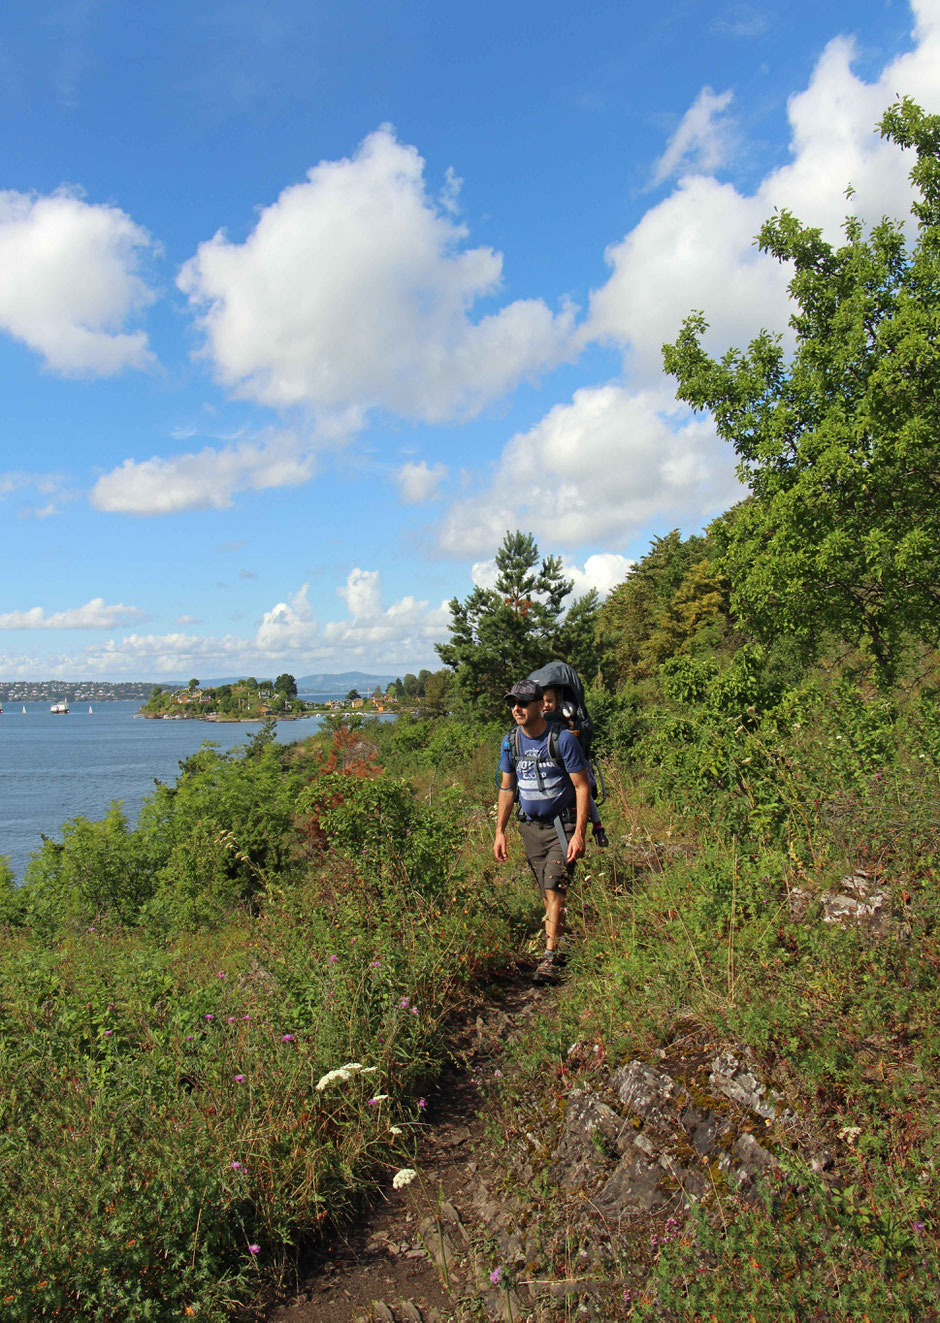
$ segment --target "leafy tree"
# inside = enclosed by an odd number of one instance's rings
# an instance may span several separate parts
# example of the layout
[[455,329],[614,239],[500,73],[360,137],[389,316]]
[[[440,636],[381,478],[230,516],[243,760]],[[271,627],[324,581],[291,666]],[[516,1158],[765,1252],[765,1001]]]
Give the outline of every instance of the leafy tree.
[[191,694],[199,687],[199,680],[196,678],[191,678],[188,683],[188,689]]
[[909,246],[900,223],[884,219],[865,236],[859,219],[845,221],[845,243],[836,249],[784,210],[760,230],[759,247],[795,268],[789,290],[798,310],[790,320],[798,342],[787,362],[779,338],[762,331],[744,353],[733,349],[716,362],[700,346],[706,323],[700,312],[688,317],[675,344],[664,346],[665,368],[678,378],[678,396],[696,409],[711,409],[719,434],[735,446],[739,474],[755,495],[718,527],[734,612],[765,642],[785,630],[811,655],[827,632],[867,647],[883,680],[892,676],[905,635],[936,643],[940,631],[940,119],[904,99],[888,109],[880,124],[882,136],[917,153],[911,176],[921,198],[912,205],[917,235]]
[[552,555],[541,560],[533,535],[507,532],[495,558],[498,574],[494,589],[475,588],[463,602],[455,597],[450,603],[451,639],[435,647],[442,661],[455,672],[455,697],[463,708],[485,718],[504,715],[503,694],[512,682],[553,658],[570,661],[580,671],[596,657],[593,640],[597,596],[593,593],[570,608],[566,621],[564,603],[574,584],[563,576],[560,559]]
[[447,712],[453,688],[453,675],[449,670],[443,668],[434,672],[421,672],[428,676],[424,684],[422,711],[428,715],[435,716],[441,716]]
[[288,673],[283,673],[277,677],[274,683],[274,688],[276,692],[282,693],[285,697],[290,698],[297,696],[297,684],[294,676]]
[[351,701],[359,699],[361,696],[356,688],[351,688],[345,697],[345,701]]
[[417,678],[418,684],[418,696],[425,696],[427,683],[432,674],[428,669],[424,668],[419,671]]

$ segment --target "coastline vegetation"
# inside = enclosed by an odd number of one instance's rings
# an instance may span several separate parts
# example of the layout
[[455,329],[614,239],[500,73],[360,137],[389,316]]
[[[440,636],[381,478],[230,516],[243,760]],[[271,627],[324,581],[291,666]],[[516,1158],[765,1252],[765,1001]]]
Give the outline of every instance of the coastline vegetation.
[[[507,1166],[506,1183],[544,1220],[559,1206],[547,1167],[562,1099],[631,1057],[652,1062],[683,1044],[747,1048],[791,1117],[766,1130],[781,1173],[745,1203],[716,1169],[710,1195],[673,1215],[668,1236],[608,1236],[611,1266],[600,1287],[610,1318],[929,1318],[940,1281],[940,1158],[935,1121],[940,1101],[940,665],[936,571],[940,349],[940,120],[903,101],[885,115],[882,133],[914,151],[916,241],[886,221],[866,237],[853,221],[839,250],[785,214],[767,225],[760,243],[792,266],[797,348],[788,364],[768,336],[716,363],[702,349],[703,321],[695,315],[665,354],[684,400],[712,411],[753,493],[697,537],[661,536],[602,606],[592,599],[565,614],[562,567],[526,534],[506,534],[496,587],[452,602],[452,638],[438,650],[454,681],[431,685],[434,701],[389,723],[338,719],[316,736],[283,747],[264,729],[237,752],[204,749],[183,763],[175,786],[159,785],[132,828],[115,805],[100,823],[75,819],[30,862],[23,887],[0,889],[0,1305],[7,1318],[220,1318],[254,1308],[292,1275],[305,1247],[412,1159],[426,1093],[445,1059],[447,1019],[494,973],[537,952],[540,908],[518,846],[506,868],[492,862],[493,769],[506,718],[491,706],[512,679],[563,648],[594,683],[588,698],[606,767],[608,852],[590,852],[569,898],[570,978],[519,1046],[501,1098],[504,1137],[541,1134],[544,1160],[524,1187]],[[826,922],[826,897],[861,870],[885,895],[884,924]],[[558,1260],[550,1272],[573,1279],[578,1265]]]

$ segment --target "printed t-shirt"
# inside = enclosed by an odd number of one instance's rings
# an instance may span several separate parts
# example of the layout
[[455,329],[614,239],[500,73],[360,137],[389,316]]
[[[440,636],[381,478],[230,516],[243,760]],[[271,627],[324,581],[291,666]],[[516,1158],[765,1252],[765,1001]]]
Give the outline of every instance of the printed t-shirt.
[[519,792],[520,807],[526,816],[539,817],[553,816],[574,804],[576,796],[573,786],[565,772],[587,772],[588,765],[577,739],[571,731],[564,729],[558,732],[558,752],[563,768],[549,758],[548,745],[551,727],[547,727],[541,736],[531,739],[519,728],[519,755],[515,768],[513,767],[508,735],[503,742],[499,767],[500,772],[515,773]]

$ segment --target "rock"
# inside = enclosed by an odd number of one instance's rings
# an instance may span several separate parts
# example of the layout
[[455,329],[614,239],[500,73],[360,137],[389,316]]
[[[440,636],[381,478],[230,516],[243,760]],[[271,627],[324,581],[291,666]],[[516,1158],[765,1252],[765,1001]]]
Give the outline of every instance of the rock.
[[598,1099],[588,1090],[576,1090],[569,1096],[562,1134],[551,1170],[552,1179],[565,1188],[573,1189],[587,1184],[600,1175],[616,1148],[617,1141],[624,1128],[624,1123],[614,1110]]
[[681,1112],[680,1122],[692,1141],[697,1151],[704,1156],[710,1155],[732,1131],[733,1127],[728,1119],[706,1108],[690,1105]]
[[743,1132],[736,1141],[731,1154],[727,1154],[720,1160],[720,1164],[727,1173],[732,1184],[743,1193],[750,1191],[759,1177],[778,1165],[772,1155],[748,1132]]
[[424,1323],[423,1315],[419,1307],[412,1301],[403,1301],[398,1308],[398,1312],[403,1323]]
[[628,1109],[643,1120],[666,1128],[673,1114],[673,1104],[677,1094],[677,1084],[665,1071],[658,1071],[638,1061],[632,1061],[625,1066],[615,1071],[611,1078],[611,1086]]
[[[710,1086],[719,1094],[748,1108],[764,1119],[773,1120],[777,1115],[777,1105],[767,1097],[767,1087],[760,1079],[753,1063],[745,1060],[732,1050],[727,1050],[713,1060],[709,1080]],[[779,1095],[775,1095],[775,1101],[779,1103]]]
[[634,1149],[623,1157],[612,1175],[594,1200],[595,1207],[606,1217],[618,1220],[622,1215],[653,1211],[670,1202],[671,1194],[660,1188],[664,1173],[658,1161]]

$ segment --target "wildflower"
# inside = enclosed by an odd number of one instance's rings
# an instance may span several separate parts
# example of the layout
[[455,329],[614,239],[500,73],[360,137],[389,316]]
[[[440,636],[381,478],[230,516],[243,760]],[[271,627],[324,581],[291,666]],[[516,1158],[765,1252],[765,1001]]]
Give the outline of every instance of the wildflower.
[[369,968],[380,968],[382,963],[381,960],[376,960],[371,962]]
[[412,1015],[418,1015],[418,1008],[417,1006],[413,1006],[412,1005],[411,1010]]
[[104,1036],[111,1036],[113,1032],[114,1031],[109,1029],[104,1031]]
[[417,1105],[419,1109],[425,1109],[427,1106],[427,1101],[423,1098],[419,1098]]
[[194,1036],[191,1034],[189,1034],[185,1036],[185,1041],[192,1041]]
[[380,1094],[368,1100],[368,1105],[371,1106],[376,1105],[381,1102],[388,1099],[389,1095],[387,1094]]
[[337,963],[339,959],[338,955],[332,954],[328,956],[329,963]]
[[316,1086],[317,1091],[323,1091],[336,1081],[347,1082],[351,1077],[350,1072],[346,1069],[335,1069],[328,1072],[320,1078]]
[[214,1014],[208,1013],[203,1017],[208,1021],[213,1021],[215,1017]]
[[919,1221],[914,1223],[913,1224],[913,1231],[918,1235],[922,1235],[925,1229],[925,1224]]
[[230,1170],[237,1171],[242,1169],[243,1165],[240,1161],[232,1161],[230,1164]]
[[259,1244],[248,1244],[248,1252],[253,1255],[257,1255],[260,1251],[261,1247]]
[[416,1170],[411,1168],[401,1168],[395,1175],[393,1179],[393,1188],[397,1190],[409,1185],[415,1178],[417,1174]]
[[403,997],[398,1004],[401,1009],[408,1009],[411,1000],[407,997]]
[[290,1043],[295,1041],[295,1036],[291,1033],[286,1033],[281,1036],[281,1041],[285,1043]]
[[231,1023],[235,1022],[236,1018],[235,1016],[228,1016],[227,1019],[227,1023]]
[[246,1014],[242,1017],[244,1021],[249,1021],[252,1019],[251,1018],[250,1014]]
[[238,1083],[245,1082],[246,1077],[242,1074],[236,1074],[234,1077],[234,1081]]
[[489,1274],[489,1279],[493,1285],[499,1285],[502,1277],[502,1267],[498,1267]]
[[389,1134],[396,1136],[401,1135],[402,1131],[400,1127],[393,1125],[389,1127]]
[[218,979],[223,979],[226,977],[226,973],[223,971],[219,971],[217,975]]

